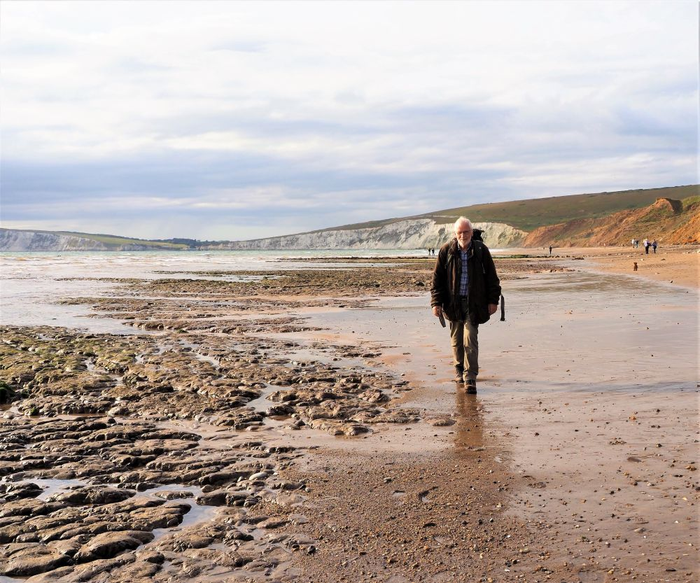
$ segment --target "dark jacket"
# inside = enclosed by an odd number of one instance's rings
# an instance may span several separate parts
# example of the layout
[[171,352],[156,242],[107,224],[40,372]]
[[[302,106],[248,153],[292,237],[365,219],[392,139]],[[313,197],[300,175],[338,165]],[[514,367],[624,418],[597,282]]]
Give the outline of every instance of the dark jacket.
[[[488,249],[483,242],[472,239],[468,257],[469,283],[469,319],[474,324],[484,323],[490,319],[488,311],[488,304],[498,304],[501,292],[500,281],[497,275],[493,259]],[[441,247],[435,265],[431,290],[431,307],[442,306],[445,316],[452,321],[457,321],[460,316],[460,305],[459,293],[462,265],[457,239],[456,238]]]

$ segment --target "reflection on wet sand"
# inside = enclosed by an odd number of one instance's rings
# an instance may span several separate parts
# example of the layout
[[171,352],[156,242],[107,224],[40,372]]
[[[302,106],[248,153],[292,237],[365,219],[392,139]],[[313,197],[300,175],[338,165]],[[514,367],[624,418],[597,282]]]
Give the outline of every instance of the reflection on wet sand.
[[476,395],[470,394],[466,394],[463,386],[458,386],[456,393],[456,407],[457,419],[455,435],[455,445],[457,452],[480,450],[484,448],[483,437],[483,426],[484,420],[479,406],[480,403]]

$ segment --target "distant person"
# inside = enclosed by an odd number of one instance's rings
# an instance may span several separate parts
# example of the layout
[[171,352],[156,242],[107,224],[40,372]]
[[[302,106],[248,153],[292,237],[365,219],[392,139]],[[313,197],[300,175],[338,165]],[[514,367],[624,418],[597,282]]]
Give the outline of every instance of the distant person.
[[637,241],[634,237],[631,241],[632,247],[635,248],[637,247]]
[[549,254],[551,257],[553,248],[552,246],[549,246]]
[[643,242],[643,245],[645,250],[645,254],[648,254],[649,252],[650,242],[645,238]]
[[656,240],[652,240],[654,241],[651,244],[651,245],[653,249],[653,253],[656,254],[657,247],[658,245]]
[[487,322],[497,309],[501,292],[500,282],[490,251],[482,241],[477,240],[471,221],[461,216],[454,224],[454,239],[442,246],[438,253],[433,275],[431,290],[431,304],[433,315],[439,318],[443,316],[449,320],[452,350],[457,382],[465,382],[467,394],[476,394],[476,379],[479,371],[478,360],[478,325]]

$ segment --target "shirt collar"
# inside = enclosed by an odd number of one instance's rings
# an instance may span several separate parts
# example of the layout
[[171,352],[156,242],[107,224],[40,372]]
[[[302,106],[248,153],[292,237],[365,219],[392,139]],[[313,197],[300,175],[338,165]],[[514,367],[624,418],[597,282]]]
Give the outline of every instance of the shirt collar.
[[457,243],[457,248],[460,253],[463,254],[469,254],[470,251],[472,247],[472,242],[471,240],[466,250],[462,250],[462,248]]

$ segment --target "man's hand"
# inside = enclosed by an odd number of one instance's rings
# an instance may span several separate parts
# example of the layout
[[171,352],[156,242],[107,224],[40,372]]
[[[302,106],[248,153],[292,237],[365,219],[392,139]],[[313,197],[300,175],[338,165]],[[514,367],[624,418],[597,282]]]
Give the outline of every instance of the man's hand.
[[439,318],[442,314],[442,307],[440,306],[433,306],[432,311],[432,312],[434,316]]
[[498,306],[497,304],[488,304],[488,309],[489,315],[492,315],[497,312]]

